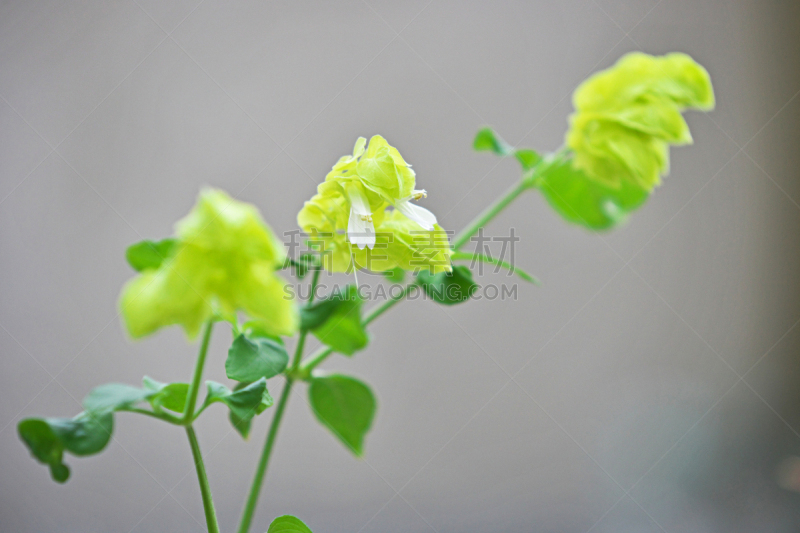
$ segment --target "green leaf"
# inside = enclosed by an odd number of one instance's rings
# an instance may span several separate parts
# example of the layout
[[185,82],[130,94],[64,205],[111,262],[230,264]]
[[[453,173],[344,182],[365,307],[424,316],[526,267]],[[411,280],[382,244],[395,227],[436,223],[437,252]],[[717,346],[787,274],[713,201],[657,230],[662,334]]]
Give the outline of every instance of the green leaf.
[[625,221],[629,215],[643,204],[649,196],[649,192],[623,180],[618,189],[611,188],[591,179],[582,172],[574,167],[570,159],[550,163],[534,183],[554,209],[567,221],[582,225],[593,230],[602,230],[609,229]]
[[249,338],[241,334],[236,337],[229,350],[225,366],[227,377],[236,381],[253,382],[263,377],[268,379],[283,372],[288,363],[289,356],[283,344],[271,338],[265,337],[259,337]]
[[121,409],[132,407],[136,404],[146,400],[153,395],[153,391],[142,389],[125,384],[113,383],[108,383],[95,388],[83,399],[83,407],[87,411],[97,414],[109,413]]
[[473,280],[470,270],[464,266],[454,266],[451,273],[440,273],[432,276],[428,271],[421,271],[417,277],[423,289],[426,293],[433,301],[446,305],[454,305],[465,301],[469,299],[479,287]]
[[383,273],[387,280],[393,283],[402,283],[405,278],[405,270],[399,267],[392,269]]
[[357,456],[361,456],[363,452],[363,443],[365,434],[370,429],[376,408],[376,401],[369,387],[361,381],[351,377],[336,374],[328,376],[312,378],[309,387],[309,398],[311,407],[319,421],[330,429],[337,438],[341,441]]
[[353,285],[348,285],[344,293],[335,293],[311,306],[301,310],[301,322],[304,328],[308,329],[322,342],[336,351],[349,356],[362,349],[368,344],[368,337],[363,325],[361,317],[361,308],[363,301],[358,294],[357,288]]
[[[241,418],[233,410],[229,410],[229,420],[234,427],[244,439],[248,439],[252,422],[252,418]],[[256,409],[256,416],[262,412],[267,408],[273,405],[273,399],[265,389],[261,403]],[[251,383],[239,383],[234,387],[233,392],[236,392],[245,388],[251,385]]]
[[531,149],[516,149],[504,140],[489,127],[485,127],[478,131],[473,143],[473,148],[477,151],[491,151],[497,155],[502,156],[514,155],[522,167],[523,171],[529,170],[538,164],[541,160],[541,156],[535,151]]
[[63,444],[65,449],[75,455],[82,456],[95,454],[101,451],[110,440],[113,429],[113,417],[110,413],[98,414],[83,412],[71,419],[63,418],[45,419],[57,437]]
[[[262,396],[261,403],[257,406],[256,411],[256,415],[261,414],[265,410],[270,407],[274,404],[274,400],[269,393],[265,386]],[[237,383],[233,390],[234,394],[235,393],[249,387],[254,383],[240,382],[242,383]]]
[[540,155],[535,151],[531,149],[520,149],[516,150],[514,154],[517,159],[525,171],[529,170],[538,164],[542,159]]
[[336,311],[345,298],[339,293],[334,293],[328,297],[322,298],[312,305],[301,309],[301,329],[312,330],[324,324]]
[[468,252],[453,252],[450,258],[454,261],[459,260],[464,260],[477,261],[501,267],[517,275],[524,280],[537,285],[540,285],[540,281],[536,278],[519,268],[504,261],[481,254]]
[[178,413],[183,413],[186,405],[186,401],[188,394],[189,384],[177,382],[168,384],[161,383],[146,376],[143,379],[144,387],[155,394],[147,398],[156,412],[163,408]]
[[484,127],[477,133],[473,143],[474,150],[479,151],[491,151],[500,156],[506,156],[514,153],[514,148],[507,143],[489,127]]
[[52,479],[59,483],[65,483],[68,479],[70,474],[70,470],[68,466],[62,463],[56,464],[49,464]]
[[131,267],[138,272],[150,269],[157,269],[162,263],[171,253],[176,243],[175,239],[169,238],[158,241],[143,240],[128,247],[126,251],[126,258]]
[[275,402],[268,392],[265,377],[252,383],[247,384],[236,390],[232,391],[222,384],[212,381],[207,381],[208,393],[201,410],[216,402],[224,403],[230,409],[230,419],[235,428],[244,438],[248,437],[251,419]]
[[40,462],[49,466],[52,478],[59,483],[66,482],[70,474],[69,468],[63,462],[63,454],[65,450],[77,456],[84,456],[98,453],[109,443],[113,429],[113,416],[109,413],[98,415],[83,412],[73,418],[31,418],[23,420],[18,424],[18,432],[21,439],[29,449],[32,455]]
[[286,515],[277,518],[271,523],[267,532],[268,533],[314,533],[299,519],[290,515]]
[[18,425],[18,433],[20,438],[26,445],[34,458],[40,462],[49,465],[52,478],[59,483],[66,482],[70,473],[69,469],[62,461],[64,447],[47,422],[41,419],[30,418],[21,421]]

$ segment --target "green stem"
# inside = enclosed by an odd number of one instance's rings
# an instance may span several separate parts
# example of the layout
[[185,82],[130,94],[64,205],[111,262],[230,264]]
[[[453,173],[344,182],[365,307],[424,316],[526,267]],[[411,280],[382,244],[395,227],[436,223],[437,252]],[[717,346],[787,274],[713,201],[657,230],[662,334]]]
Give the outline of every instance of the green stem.
[[[364,327],[405,298],[412,288],[418,285],[418,281],[415,280],[404,287],[400,294],[373,308],[366,314],[363,320]],[[329,347],[322,347],[300,364],[299,369],[301,373],[308,374],[332,354],[333,350]]]
[[258,501],[260,491],[267,469],[272,450],[283,415],[291,390],[294,381],[291,377],[287,376],[280,398],[277,403],[276,410],[271,423],[265,444],[261,454],[242,515],[239,527],[237,531],[240,533],[247,533],[250,527],[252,520]]
[[501,260],[477,253],[463,252],[453,252],[451,256],[452,261],[464,260],[477,261],[488,264],[498,266],[507,270],[512,274],[516,274],[526,281],[540,286],[540,281],[526,272],[511,264]]
[[419,284],[417,280],[411,282],[405,286],[399,295],[370,310],[364,318],[363,323],[365,326],[369,324],[391,308],[397,303],[404,299],[410,291],[413,288]]
[[[277,404],[275,412],[269,428],[267,438],[261,454],[240,521],[238,533],[247,533],[250,527],[257,504],[261,489],[268,467],[270,457],[290,394],[294,380],[294,375],[299,368],[308,332],[306,329],[301,329],[295,351],[290,368],[285,374],[286,381]],[[311,283],[309,299],[306,306],[310,306],[313,302],[316,288],[322,270],[318,267],[314,272]]]
[[214,322],[210,319],[205,326],[204,332],[194,371],[193,378],[188,391],[186,403],[184,410],[183,419],[183,424],[190,424],[193,419],[198,394],[204,366]]
[[471,237],[502,211],[515,199],[524,191],[529,187],[525,180],[521,180],[504,195],[499,198],[481,213],[463,230],[455,237],[452,246],[453,250],[458,250],[469,241]]
[[542,176],[549,168],[563,160],[570,152],[567,147],[561,147],[557,151],[542,158],[534,167],[527,170],[519,182],[478,215],[469,225],[456,236],[452,245],[453,250],[457,251],[468,242],[470,238],[502,211],[525,190],[539,186]]
[[217,520],[210,488],[202,456],[194,429],[191,425],[186,425],[186,431],[190,444],[197,473],[201,491],[208,532],[211,533],[219,533],[220,529]]
[[175,425],[183,425],[183,419],[165,412],[156,412],[134,407],[122,407],[119,411],[136,413],[152,417]]
[[311,290],[309,295],[309,299],[306,306],[311,306],[314,300],[315,296],[315,289],[318,283],[319,278],[321,274],[322,268],[321,266],[317,266],[314,271],[311,284]]
[[300,370],[305,373],[305,372],[310,373],[313,369],[324,361],[329,356],[334,352],[330,347],[324,346],[321,347],[301,364]]

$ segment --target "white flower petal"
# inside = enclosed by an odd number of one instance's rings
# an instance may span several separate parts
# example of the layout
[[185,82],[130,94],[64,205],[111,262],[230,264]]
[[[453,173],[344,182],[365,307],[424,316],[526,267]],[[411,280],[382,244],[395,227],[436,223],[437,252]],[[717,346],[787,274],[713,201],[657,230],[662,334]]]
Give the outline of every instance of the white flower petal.
[[422,207],[412,203],[407,199],[402,199],[395,202],[395,208],[408,218],[420,225],[425,231],[432,231],[437,221],[435,215],[428,210]]
[[362,250],[365,246],[371,249],[374,247],[376,241],[374,225],[372,221],[357,213],[355,209],[351,208],[349,217],[347,234],[350,242]]
[[356,212],[359,215],[367,216],[372,215],[369,206],[368,201],[358,186],[350,183],[346,188],[347,197],[351,205],[351,210]]

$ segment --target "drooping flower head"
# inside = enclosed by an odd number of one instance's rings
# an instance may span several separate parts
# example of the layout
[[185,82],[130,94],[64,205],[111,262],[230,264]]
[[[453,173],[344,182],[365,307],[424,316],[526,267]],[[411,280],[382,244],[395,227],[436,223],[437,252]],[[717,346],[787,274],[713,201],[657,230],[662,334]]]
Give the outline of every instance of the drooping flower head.
[[277,335],[291,335],[296,331],[298,322],[297,312],[292,301],[285,298],[283,280],[274,273],[286,258],[285,250],[254,206],[234,200],[221,190],[205,189],[201,193],[193,210],[176,224],[176,243],[169,255],[158,267],[145,270],[125,285],[120,300],[122,315],[128,330],[133,337],[145,336],[164,326],[180,324],[190,338],[196,336],[203,323],[214,316],[230,317],[242,310],[266,332]]
[[360,249],[373,247],[375,243],[375,214],[382,212],[387,205],[392,206],[426,231],[432,231],[437,219],[430,211],[410,202],[426,197],[427,193],[423,190],[415,190],[415,173],[402,157],[396,148],[390,146],[382,136],[376,135],[371,138],[368,146],[365,138],[360,137],[356,142],[352,156],[342,156],[326,177],[326,182],[331,182],[339,187],[349,206],[347,230],[349,241]]
[[571,128],[566,137],[567,145],[575,152],[574,164],[589,177],[610,187],[619,188],[623,180],[649,192],[659,184],[661,176],[669,171],[669,144],[681,145],[692,143],[692,138],[688,126],[680,113],[688,108],[711,110],[714,106],[714,96],[708,72],[685,53],[673,53],[660,57],[634,52],[624,56],[612,67],[588,78],[574,93],[573,101],[576,112],[571,117]]
[[434,273],[450,270],[450,247],[447,234],[436,222],[435,216],[427,210],[410,202],[425,195],[425,191],[415,191],[415,174],[397,151],[380,136],[374,136],[367,150],[365,138],[358,139],[352,156],[342,157],[318,188],[317,194],[305,203],[298,215],[298,224],[309,236],[310,244],[321,251],[323,267],[331,272],[348,272],[355,268],[363,268],[375,271],[388,271],[399,267],[405,270],[427,269]]

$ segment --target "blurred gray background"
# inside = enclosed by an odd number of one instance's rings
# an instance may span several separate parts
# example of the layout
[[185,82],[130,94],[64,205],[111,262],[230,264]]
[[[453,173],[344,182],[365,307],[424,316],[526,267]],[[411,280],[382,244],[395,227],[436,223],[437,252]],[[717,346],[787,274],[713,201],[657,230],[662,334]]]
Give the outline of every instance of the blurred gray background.
[[[797,179],[800,112],[800,3],[795,0],[588,0],[478,2],[357,0],[340,2],[187,0],[87,1],[0,1],[0,439],[0,530],[11,532],[193,532],[205,529],[200,494],[183,431],[133,414],[117,415],[114,440],[103,454],[84,459],[68,458],[74,476],[59,487],[18,441],[15,424],[25,416],[72,416],[91,387],[110,380],[137,384],[144,374],[163,381],[189,379],[196,351],[174,327],[136,344],[127,339],[117,314],[118,290],[133,274],[123,258],[126,246],[142,238],[162,238],[191,207],[201,186],[209,183],[257,205],[278,233],[296,228],[295,215],[338,157],[350,151],[357,136],[381,133],[411,162],[443,227],[457,230],[518,178],[517,164],[470,151],[475,130],[488,123],[513,144],[551,151],[562,143],[573,88],[587,76],[630,50],[687,52],[709,69],[719,102],[713,114],[688,114],[696,145],[673,150],[671,175],[626,227],[600,236],[563,223],[536,192],[524,196],[487,229],[501,236],[512,226],[522,238],[514,259],[543,280],[542,288],[521,284],[517,302],[482,301],[447,309],[428,302],[404,303],[374,325],[371,346],[351,359],[335,356],[324,367],[358,375],[374,387],[381,403],[363,460],[356,460],[313,419],[299,385],[288,409],[253,531],[265,531],[273,516],[293,512],[318,532],[794,532],[800,530],[800,494],[779,487],[775,471],[785,458],[800,454],[800,310],[800,183]],[[201,418],[198,429],[223,531],[234,530],[271,412],[257,419],[251,440],[243,443],[218,405]],[[205,377],[225,381],[223,363],[231,336],[218,325]],[[486,273],[480,283],[514,282],[502,274]]]

